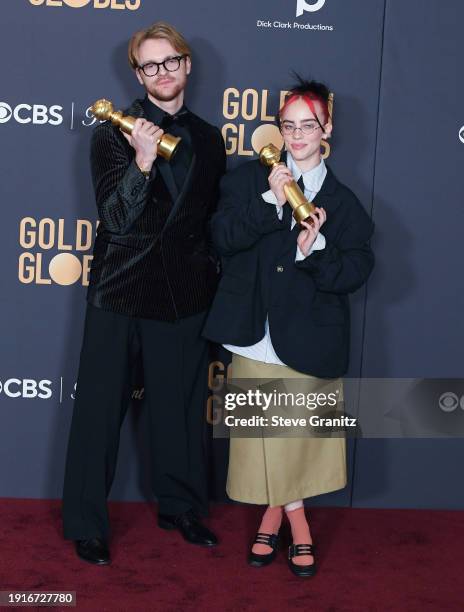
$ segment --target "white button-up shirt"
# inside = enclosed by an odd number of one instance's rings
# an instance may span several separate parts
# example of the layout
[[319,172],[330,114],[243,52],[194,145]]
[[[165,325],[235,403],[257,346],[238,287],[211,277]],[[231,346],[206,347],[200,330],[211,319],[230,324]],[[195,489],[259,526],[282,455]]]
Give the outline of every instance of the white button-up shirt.
[[[230,351],[236,354],[266,363],[270,363],[280,365],[285,365],[278,357],[273,348],[269,326],[268,317],[266,317],[265,326],[265,332],[263,338],[258,342],[252,345],[246,347],[224,344],[223,346]],[[305,188],[304,195],[309,201],[313,200],[320,189],[325,179],[327,171],[323,158],[319,165],[309,171],[303,173],[298,167],[289,152],[287,154],[287,164],[296,182],[302,175]],[[278,205],[277,200],[271,189],[262,194],[263,199],[268,203],[276,206],[276,212],[281,220],[284,213],[282,207]],[[326,241],[324,236],[319,232],[319,233],[308,254],[309,257],[313,251],[325,248]],[[297,245],[295,261],[299,261],[306,258]],[[292,222],[289,230],[293,229],[296,222],[292,215]]]

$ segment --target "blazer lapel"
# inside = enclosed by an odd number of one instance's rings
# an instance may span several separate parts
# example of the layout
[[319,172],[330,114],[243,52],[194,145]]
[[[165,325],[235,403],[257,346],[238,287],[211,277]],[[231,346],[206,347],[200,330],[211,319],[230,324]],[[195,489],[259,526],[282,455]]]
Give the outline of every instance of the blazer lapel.
[[171,174],[177,194],[175,198],[173,198],[174,202],[165,224],[165,228],[169,225],[181,206],[190,188],[196,174],[198,170],[199,162],[198,152],[203,150],[204,146],[204,137],[200,130],[196,129],[194,118],[192,118],[189,126],[192,143],[192,158],[184,183],[180,192],[178,191],[171,172]]
[[322,207],[326,210],[328,219],[331,214],[333,214],[341,203],[340,199],[335,193],[337,188],[338,182],[329,166],[327,166],[327,175],[320,190],[316,195],[313,202],[317,207]]
[[158,156],[156,162],[156,167],[164,181],[166,185],[168,191],[174,203],[176,202],[179,196],[179,192],[176,184],[174,178],[172,170],[168,163],[171,163],[160,156]]
[[189,189],[191,183],[194,170],[196,163],[196,154],[194,153],[192,157],[192,161],[186,176],[182,189],[175,200],[167,219],[163,230],[168,226],[181,206]]

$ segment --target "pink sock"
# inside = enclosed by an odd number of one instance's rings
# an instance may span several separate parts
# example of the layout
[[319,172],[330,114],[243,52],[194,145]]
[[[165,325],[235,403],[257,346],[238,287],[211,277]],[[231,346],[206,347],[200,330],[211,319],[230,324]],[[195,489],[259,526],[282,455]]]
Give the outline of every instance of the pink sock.
[[[286,513],[290,523],[293,541],[294,544],[311,544],[312,542],[308,523],[306,519],[304,507],[301,507],[294,510],[288,511]],[[311,565],[314,561],[314,557],[311,555],[303,555],[292,558],[292,561],[297,565]]]
[[[259,529],[259,533],[273,534],[277,534],[279,530],[282,518],[282,506],[268,507],[266,510],[263,516]],[[255,543],[252,548],[253,553],[262,555],[272,553],[272,548],[266,544]]]

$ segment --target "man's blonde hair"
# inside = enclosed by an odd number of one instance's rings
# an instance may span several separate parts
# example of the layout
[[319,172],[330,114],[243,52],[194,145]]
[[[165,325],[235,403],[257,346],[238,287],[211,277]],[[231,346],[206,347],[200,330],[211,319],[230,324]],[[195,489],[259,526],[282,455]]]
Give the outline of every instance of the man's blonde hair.
[[128,59],[132,68],[136,70],[139,66],[137,54],[140,46],[145,40],[152,39],[167,39],[179,54],[191,56],[191,49],[183,36],[176,28],[165,22],[160,21],[155,23],[146,29],[136,32],[132,37],[129,43],[128,50]]

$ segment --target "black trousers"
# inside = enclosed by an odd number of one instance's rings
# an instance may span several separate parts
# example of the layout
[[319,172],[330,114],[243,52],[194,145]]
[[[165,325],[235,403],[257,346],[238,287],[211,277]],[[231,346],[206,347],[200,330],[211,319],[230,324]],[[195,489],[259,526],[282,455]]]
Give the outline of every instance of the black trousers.
[[207,311],[180,320],[174,323],[130,317],[102,310],[88,304],[75,401],[67,453],[63,499],[63,524],[65,539],[109,538],[110,529],[107,506],[107,499],[115,474],[121,427],[131,397],[131,371],[134,359],[134,344],[141,347],[144,373],[145,409],[149,411],[153,492],[158,500],[160,513],[177,514],[193,508],[200,516],[207,513],[207,489],[204,438],[207,392],[208,343],[200,336]]

